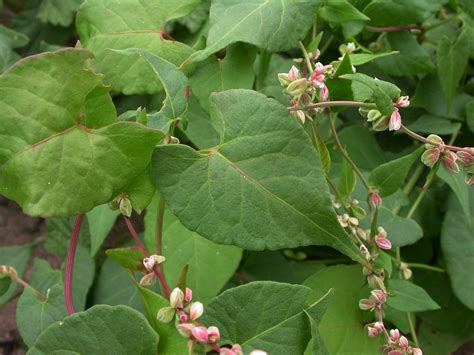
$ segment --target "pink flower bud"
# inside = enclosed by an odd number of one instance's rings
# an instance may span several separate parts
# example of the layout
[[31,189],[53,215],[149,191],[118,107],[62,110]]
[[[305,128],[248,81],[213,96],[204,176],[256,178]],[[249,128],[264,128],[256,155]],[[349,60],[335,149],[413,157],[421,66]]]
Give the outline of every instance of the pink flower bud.
[[423,353],[421,349],[419,348],[412,348],[412,351],[413,355],[423,355]]
[[234,344],[231,349],[234,353],[236,355],[243,355],[243,352],[240,345],[238,344]]
[[403,348],[407,348],[409,345],[408,339],[404,336],[401,336],[399,340],[399,345]]
[[396,131],[400,129],[401,127],[402,122],[401,121],[401,116],[398,110],[398,108],[394,108],[394,109],[391,115],[389,125],[389,130],[392,131]]
[[217,342],[220,338],[220,333],[218,328],[214,326],[211,326],[207,328],[209,340],[212,344],[213,343]]
[[180,334],[181,335],[186,338],[188,338],[190,337],[192,333],[192,328],[193,330],[194,326],[193,324],[185,323],[181,323],[176,326],[177,329]]
[[206,328],[202,326],[196,326],[191,329],[191,332],[196,341],[203,343],[207,343],[208,341],[208,333]]
[[378,208],[382,206],[382,199],[380,195],[377,191],[371,191],[369,195],[369,205],[373,208]]
[[327,101],[329,97],[329,91],[326,85],[323,85],[320,90],[320,97],[321,101]]
[[324,74],[326,67],[322,65],[322,64],[318,62],[316,64],[312,74],[311,77],[312,84],[316,87],[322,88],[324,84],[325,76]]
[[151,255],[151,256],[144,259],[143,260],[143,264],[147,270],[151,272],[155,266],[160,264],[164,262],[165,261],[165,257],[164,256],[156,255]]
[[375,309],[376,304],[373,300],[367,299],[361,299],[359,302],[359,308],[362,310],[372,310],[374,307]]
[[451,173],[456,174],[460,171],[459,167],[456,162],[457,158],[457,156],[454,152],[450,151],[444,151],[442,159],[442,163],[445,169]]
[[141,279],[139,283],[140,285],[145,287],[150,286],[154,283],[155,280],[154,277],[155,276],[154,273],[151,273],[144,275]]
[[367,328],[368,332],[368,336],[371,337],[378,337],[380,333],[379,333],[378,329],[374,328],[376,327],[368,326]]
[[397,343],[399,338],[400,338],[400,333],[398,329],[394,329],[390,330],[390,336],[391,340],[395,343]]
[[293,65],[289,71],[288,74],[288,78],[290,81],[294,81],[300,78],[300,73],[297,67]]
[[192,300],[192,290],[190,288],[186,288],[185,297],[185,302],[188,303]]
[[177,287],[171,292],[170,297],[170,303],[171,307],[175,309],[178,308],[182,307],[184,299],[184,295],[182,291],[179,287]]
[[252,351],[249,355],[266,355],[268,354],[264,351],[260,350],[256,350]]
[[403,351],[399,350],[391,350],[393,351],[389,351],[388,354],[389,355],[405,355]]
[[465,151],[458,151],[456,154],[459,159],[464,165],[468,165],[474,162],[474,155],[471,154]]
[[[426,143],[425,146],[426,149],[441,148],[442,148],[443,145],[444,147],[444,142],[441,137],[437,136],[439,135],[432,134],[427,137],[427,140],[434,143],[435,144],[432,144]],[[441,144],[441,147],[440,146]]]
[[189,310],[190,320],[193,321],[200,317],[203,313],[204,309],[203,308],[203,304],[200,302],[195,302],[193,303],[192,303]]
[[380,249],[389,250],[392,248],[392,244],[391,244],[390,240],[389,240],[385,238],[381,239],[382,238],[376,238],[375,242],[376,244]]
[[179,310],[178,313],[180,322],[183,323],[187,323],[189,321],[189,317],[188,314],[181,310]]
[[164,307],[160,309],[157,314],[157,319],[161,322],[165,323],[169,323],[173,318],[175,314],[175,310],[171,307]]
[[429,149],[425,151],[422,155],[421,160],[425,165],[431,168],[438,162],[441,153],[440,149],[434,148],[436,149]]
[[380,304],[382,304],[386,302],[387,295],[384,291],[376,289],[371,291],[371,299]]
[[472,174],[468,174],[466,177],[465,181],[467,185],[471,186],[474,185],[474,175]]
[[409,97],[407,96],[401,96],[397,101],[398,108],[399,107],[404,108],[409,106],[410,104]]

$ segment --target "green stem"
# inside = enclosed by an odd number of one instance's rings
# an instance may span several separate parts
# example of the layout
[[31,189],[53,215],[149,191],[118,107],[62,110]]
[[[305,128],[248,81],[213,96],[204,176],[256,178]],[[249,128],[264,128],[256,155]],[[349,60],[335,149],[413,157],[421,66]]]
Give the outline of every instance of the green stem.
[[306,64],[310,75],[313,71],[313,68],[311,62],[311,61],[307,52],[306,49],[301,41],[299,43],[300,48],[302,51]]
[[[163,226],[164,214],[165,206],[164,199],[160,196],[158,207],[158,211],[156,223],[156,252],[158,255],[162,255],[162,246]],[[160,264],[160,270],[161,272],[161,268],[162,264]]]
[[321,108],[337,106],[352,107],[357,107],[376,108],[376,105],[372,103],[359,102],[353,101],[324,101],[326,102],[322,102],[310,104],[303,108],[287,107],[288,111],[305,110],[307,110],[317,108]]
[[265,80],[267,76],[269,68],[271,57],[272,54],[270,52],[263,50],[260,51],[259,64],[259,71],[257,77],[256,84],[256,88],[259,92],[264,86]]
[[412,336],[414,342],[416,346],[416,347],[420,348],[418,338],[416,333],[413,321],[411,315],[411,313],[407,312],[407,317],[410,329],[410,332]]
[[407,263],[407,265],[409,268],[413,268],[424,269],[437,272],[444,273],[445,271],[444,269],[437,267],[429,265],[422,264],[416,263]]

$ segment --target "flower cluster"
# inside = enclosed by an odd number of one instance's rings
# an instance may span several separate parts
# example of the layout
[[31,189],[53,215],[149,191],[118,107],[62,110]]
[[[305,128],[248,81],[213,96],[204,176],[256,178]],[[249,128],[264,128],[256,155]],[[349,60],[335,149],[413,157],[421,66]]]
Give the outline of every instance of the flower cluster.
[[[299,70],[296,66],[292,66],[288,73],[279,73],[278,78],[282,86],[285,87],[285,91],[290,97],[290,101],[292,105],[296,110],[292,112],[303,124],[307,118],[311,119],[310,115],[306,115],[303,109],[315,101],[327,101],[329,98],[329,91],[325,83],[326,77],[332,74],[335,69],[330,65],[324,65],[320,62],[316,62],[314,69],[311,74],[307,77],[302,76]],[[319,50],[313,55],[311,56],[311,60],[315,61],[319,58]]]
[[402,125],[402,121],[400,113],[398,108],[405,108],[409,106],[410,103],[408,95],[399,97],[394,105],[392,113],[389,117],[382,114],[379,110],[375,109],[368,109],[364,107],[359,108],[359,111],[362,116],[366,118],[368,122],[371,122],[373,128],[377,131],[385,131],[387,128],[391,131],[396,131],[400,129]]
[[410,347],[408,340],[405,336],[401,336],[398,329],[391,329],[389,335],[388,340],[388,344],[384,346],[383,350],[383,354],[394,355],[402,355],[407,354],[422,355],[422,349],[414,347]]
[[148,273],[147,273],[141,278],[140,283],[141,286],[149,286],[153,284],[155,280],[155,275],[154,271],[155,267],[164,262],[165,261],[165,257],[164,256],[156,255],[151,255],[143,260],[143,264]]
[[456,153],[449,149],[445,144],[441,137],[433,134],[427,137],[427,139],[430,143],[425,143],[425,151],[422,156],[421,160],[428,167],[432,168],[440,161],[445,169],[451,173],[456,174],[460,172],[458,162],[463,166],[464,170],[467,173],[466,182],[469,186],[474,184],[474,148],[464,148]]

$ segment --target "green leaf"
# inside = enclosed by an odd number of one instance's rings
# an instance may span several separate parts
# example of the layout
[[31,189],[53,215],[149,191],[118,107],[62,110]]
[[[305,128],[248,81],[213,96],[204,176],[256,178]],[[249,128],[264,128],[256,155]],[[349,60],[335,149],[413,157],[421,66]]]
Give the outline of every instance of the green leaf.
[[445,0],[372,0],[362,12],[372,20],[368,23],[373,26],[395,26],[410,25],[424,22],[424,21],[441,8]]
[[[52,253],[65,258],[67,254],[71,234],[75,221],[74,216],[69,218],[48,218],[46,221],[46,225],[47,229],[45,242],[44,243],[44,247],[47,252]],[[78,245],[88,248],[91,240],[88,223],[83,223],[78,238]]]
[[344,159],[343,162],[342,172],[341,177],[339,181],[338,190],[340,193],[342,197],[349,197],[354,190],[355,189],[356,181],[355,173],[352,168],[350,164],[348,163],[346,159]]
[[461,123],[452,121],[445,118],[428,114],[422,114],[415,122],[405,125],[410,129],[418,133],[427,134],[450,135],[454,133],[459,131],[461,127]]
[[[185,228],[176,217],[166,210],[163,219],[162,254],[166,257],[165,272],[166,279],[170,285],[176,285],[181,271],[185,265],[189,266],[187,277],[187,286],[193,290],[193,297],[204,303],[208,301],[220,291],[235,272],[240,262],[242,250],[236,247],[216,244]],[[157,209],[158,203],[154,203],[147,211],[145,223],[145,233],[149,233],[155,240]]]
[[311,340],[308,345],[307,351],[305,351],[305,355],[309,349],[311,349],[311,355],[327,355],[328,353],[327,349],[325,345],[319,330],[319,326],[323,317],[329,306],[333,296],[335,290],[330,289],[326,295],[324,295],[321,301],[318,301],[318,307],[314,307],[306,311],[305,312],[310,322],[311,326]]
[[433,300],[423,288],[405,280],[391,279],[388,286],[389,297],[387,301],[387,304],[397,310],[409,312],[419,312],[440,309],[439,305]]
[[190,82],[193,93],[203,108],[207,111],[209,110],[209,98],[212,93],[232,89],[251,89],[253,85],[255,77],[253,70],[253,64],[255,60],[256,52],[250,46],[240,43],[231,46],[227,49],[226,56],[222,59],[213,56],[198,65],[190,78]]
[[382,44],[388,50],[396,51],[397,54],[388,57],[382,58],[375,63],[377,67],[390,75],[399,76],[410,76],[422,73],[431,72],[435,69],[429,52],[417,42],[416,38],[409,31],[401,31],[399,32],[395,32],[387,33]]
[[0,277],[0,296],[6,295],[5,294],[9,290],[11,283],[11,279],[8,277],[10,276],[4,276]]
[[358,74],[346,74],[341,76],[341,78],[351,80],[361,84],[370,89],[372,94],[372,98],[380,111],[385,115],[390,116],[393,110],[392,101],[400,96],[400,89],[394,85],[390,83],[381,80],[377,80],[366,75],[357,73]]
[[240,344],[246,353],[257,349],[272,353],[298,354],[303,353],[311,337],[306,311],[319,320],[323,312],[317,312],[327,306],[323,297],[307,306],[305,301],[311,290],[307,287],[266,281],[260,282],[254,282],[228,290],[209,302],[201,322],[209,326],[213,325],[219,328],[222,341]]
[[400,247],[410,245],[415,243],[423,237],[423,231],[419,224],[414,220],[395,215],[393,213],[390,209],[383,207],[379,210],[378,218],[378,222],[387,232],[388,238],[392,243],[393,246]]
[[390,56],[392,56],[398,53],[398,51],[389,51],[391,52],[376,53],[370,54],[372,53],[354,53],[349,55],[352,65],[357,66],[365,64],[378,59]]
[[151,166],[149,166],[137,177],[126,187],[123,190],[125,194],[128,198],[134,210],[140,215],[148,206],[151,202],[156,191],[156,190],[150,179],[150,172]]
[[444,35],[439,42],[436,56],[438,73],[442,90],[449,107],[456,92],[456,89],[463,75],[468,62],[472,38],[469,31],[464,26],[454,42]]
[[471,189],[465,182],[465,173],[462,171],[457,174],[453,174],[447,171],[443,168],[439,168],[436,173],[438,177],[448,184],[457,197],[465,216],[468,218],[471,218],[469,193]]
[[118,2],[110,0],[87,0],[81,7],[78,13],[76,22],[82,45],[94,52],[96,57],[92,62],[96,70],[106,74],[108,80],[116,90],[128,94],[140,94],[155,93],[161,89],[161,83],[155,79],[155,75],[144,59],[137,57],[125,57],[109,49],[122,50],[130,48],[138,48],[146,51],[178,66],[194,52],[191,47],[179,42],[166,40],[161,37],[166,22],[183,16],[189,13],[199,4],[201,0],[123,0]]
[[50,23],[54,25],[58,25],[66,27],[70,25],[73,21],[75,13],[81,4],[83,0],[45,0],[40,3],[37,16],[44,23]]
[[353,21],[367,21],[371,19],[365,15],[355,8],[351,3],[346,0],[325,0],[321,6],[318,11],[318,15],[324,20],[329,23],[333,25],[342,24]]
[[153,180],[171,210],[186,227],[215,242],[235,245],[251,250],[276,249],[306,245],[329,245],[357,260],[362,258],[341,228],[335,216],[329,197],[329,193],[319,159],[306,132],[288,113],[284,106],[255,92],[244,90],[232,90],[212,95],[211,114],[214,126],[221,136],[221,142],[218,147],[199,153],[187,146],[171,145],[157,147],[153,157]]
[[[119,194],[124,186],[148,165],[152,148],[164,136],[160,132],[146,129],[138,124],[121,122],[95,130],[82,125],[80,113],[87,95],[100,84],[100,77],[85,68],[83,63],[92,55],[86,50],[67,49],[56,52],[41,54],[24,60],[0,77],[1,109],[3,113],[0,118],[2,139],[0,146],[0,163],[2,167],[0,178],[0,193],[18,202],[29,215],[60,216],[75,215],[107,202]],[[18,124],[26,128],[18,131]]]
[[463,213],[464,209],[459,200],[452,193],[448,201],[447,210],[441,233],[441,245],[446,263],[446,268],[450,278],[453,291],[462,303],[472,310],[474,310],[474,303],[471,290],[474,285],[474,278],[472,272],[474,265],[474,261],[472,257],[474,250],[474,241],[472,237],[474,234],[474,194],[472,188],[465,195],[468,199],[469,214]]
[[187,353],[188,349],[187,344],[187,340],[179,334],[174,323],[175,322],[167,323],[162,323],[157,318],[157,314],[160,309],[165,307],[169,307],[169,302],[157,293],[145,288],[137,286],[138,291],[145,310],[145,313],[151,325],[159,335],[160,339],[158,353],[166,355],[183,354]]
[[29,38],[25,35],[21,33],[15,31],[0,24],[0,73],[1,73],[16,62],[20,57],[13,49],[25,46],[29,42]]
[[[353,100],[353,95],[351,86],[351,82],[340,78],[344,74],[353,74],[351,59],[349,55],[344,55],[343,59],[339,64],[333,78],[329,78],[325,81],[330,94],[330,98],[332,101],[343,100]],[[346,108],[340,107],[334,107],[335,112],[341,111]]]
[[316,273],[303,283],[313,290],[308,300],[313,301],[318,299],[327,292],[328,288],[334,288],[334,293],[332,297],[332,301],[320,323],[319,328],[322,338],[327,348],[329,354],[362,354],[373,355],[379,354],[379,342],[375,339],[367,337],[367,332],[363,325],[370,320],[365,318],[365,313],[359,309],[358,305],[359,299],[367,297],[369,291],[362,273],[360,266],[356,265],[351,266],[341,265],[324,268]]
[[381,165],[374,169],[369,176],[369,184],[374,188],[378,189],[382,197],[386,197],[395,193],[403,184],[414,162],[418,160],[424,150],[424,147],[420,147],[409,155],[393,160]]
[[91,245],[90,250],[91,256],[95,256],[101,247],[107,236],[111,230],[114,225],[118,215],[120,214],[120,212],[111,210],[108,205],[101,205],[94,208],[94,209],[87,213],[87,220],[89,227],[91,241]]
[[45,331],[40,336],[28,353],[34,355],[55,353],[81,353],[94,354],[105,353],[136,354],[156,354],[158,346],[158,336],[141,313],[125,306],[119,306],[97,305],[84,312],[80,312],[66,318],[63,322],[53,324]]
[[313,18],[307,14],[313,14],[316,9],[316,3],[311,0],[294,1],[290,0],[213,0],[210,15],[210,26],[206,49],[194,53],[190,59],[194,61],[199,61],[235,42],[246,42],[271,52],[279,52],[288,50],[297,46],[298,41],[303,40],[312,24]]
[[466,105],[466,122],[471,132],[474,132],[474,100],[473,100]]
[[[159,112],[155,115],[148,116],[148,127],[157,128],[162,130],[163,122],[171,122],[179,117],[186,111],[187,105],[186,93],[188,84],[187,78],[175,65],[149,52],[138,49],[130,49],[123,51],[115,51],[118,53],[125,55],[144,58],[153,71],[157,79],[161,81],[166,95],[163,106]],[[163,131],[167,133],[167,129]]]
[[106,251],[107,256],[108,256],[124,268],[136,271],[144,271],[143,260],[145,257],[144,251],[137,247],[128,247],[122,248],[110,249]]
[[[13,266],[17,272],[19,277],[22,277],[23,273],[26,271],[26,267],[33,251],[33,245],[29,244],[25,245],[8,247],[0,247],[0,265]],[[0,308],[10,300],[14,295],[19,285],[15,282],[11,282],[9,286],[8,290],[1,295],[0,296]]]

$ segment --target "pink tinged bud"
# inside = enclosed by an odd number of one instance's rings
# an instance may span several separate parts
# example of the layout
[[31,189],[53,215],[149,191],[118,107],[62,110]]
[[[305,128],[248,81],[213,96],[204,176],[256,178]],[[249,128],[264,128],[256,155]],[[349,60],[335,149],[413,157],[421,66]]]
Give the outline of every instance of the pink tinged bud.
[[316,64],[312,74],[311,77],[312,84],[317,87],[322,88],[324,84],[325,77],[324,73],[326,69],[326,67],[322,65],[322,64],[318,62]]
[[163,256],[157,255],[153,255],[144,259],[143,260],[143,264],[148,271],[152,271],[155,266],[160,264],[164,262],[165,261],[165,257]]
[[294,81],[300,78],[300,74],[298,69],[293,65],[289,71],[288,74],[288,78],[290,81]]
[[467,165],[474,163],[474,155],[470,154],[469,152],[463,151],[459,151],[456,153],[458,158],[461,162],[462,164]]
[[421,349],[419,348],[412,348],[412,351],[413,355],[423,355],[423,353]]
[[399,350],[391,350],[393,351],[389,351],[388,354],[389,355],[405,355],[403,351]]
[[203,343],[207,343],[208,341],[208,333],[206,328],[202,326],[197,326],[192,328],[191,332],[196,341]]
[[372,191],[374,192],[370,192],[369,197],[369,203],[372,208],[377,208],[382,206],[382,199],[380,195],[377,191]]
[[399,345],[403,348],[407,348],[409,345],[408,339],[404,336],[401,336],[399,340]]
[[394,329],[390,330],[390,337],[392,341],[396,343],[400,337],[400,333],[398,329]]
[[363,256],[364,256],[366,260],[370,260],[371,258],[370,252],[369,251],[366,246],[362,244],[360,247],[360,251]]
[[398,106],[402,108],[408,107],[410,104],[409,97],[407,96],[402,96],[398,99],[397,104]]
[[179,312],[178,310],[179,319],[181,323],[187,323],[189,321],[189,317],[185,312],[180,310]]
[[320,97],[321,101],[327,101],[329,98],[329,91],[326,85],[323,85],[320,90]]
[[428,149],[422,154],[421,161],[427,166],[431,168],[438,162],[441,152],[439,149]]
[[372,310],[374,307],[375,309],[376,304],[373,300],[367,299],[361,299],[359,302],[359,308],[362,310]]
[[291,82],[287,87],[287,91],[290,96],[295,97],[299,96],[305,92],[307,90],[308,86],[308,81],[306,78],[302,78]]
[[305,123],[306,117],[305,112],[301,110],[298,110],[293,112],[294,116],[303,124]]
[[180,335],[186,338],[188,338],[190,337],[192,333],[192,329],[194,328],[194,325],[187,323],[181,323],[183,324],[178,324],[176,327],[177,331],[181,334]]
[[243,352],[240,345],[238,344],[234,344],[231,349],[234,353],[236,355],[243,355]]
[[460,169],[456,162],[457,158],[457,156],[454,152],[448,151],[447,151],[443,153],[442,163],[445,169],[451,173],[455,174],[459,173]]
[[154,273],[151,273],[144,275],[141,279],[139,283],[141,286],[145,286],[145,287],[153,285],[154,281]]
[[161,322],[165,323],[169,323],[173,318],[175,313],[175,310],[171,307],[164,307],[160,309],[157,314],[157,319]]
[[380,304],[382,304],[386,302],[387,295],[384,291],[376,289],[371,291],[371,299]]
[[375,242],[376,244],[380,249],[389,250],[392,248],[392,245],[389,239],[383,238],[376,238]]
[[182,307],[184,299],[184,295],[182,291],[179,287],[177,287],[171,292],[170,297],[170,304],[172,308],[178,308]]
[[213,343],[217,342],[220,338],[220,333],[218,328],[214,326],[211,326],[207,329],[209,340],[212,344]]
[[281,85],[285,87],[289,85],[290,83],[291,82],[287,73],[279,73],[278,75],[277,73],[278,79]]
[[468,174],[465,180],[466,184],[470,186],[474,185],[474,175],[472,174]]
[[264,351],[260,350],[256,350],[252,351],[249,355],[266,355],[268,354]]
[[198,318],[202,315],[204,310],[203,308],[203,304],[200,302],[194,302],[190,307],[189,312],[191,322],[192,321],[196,320]]
[[432,134],[427,137],[427,140],[434,143],[435,144],[432,144],[426,143],[425,146],[426,149],[430,149],[437,148],[441,145],[444,145],[444,140],[443,142],[442,138],[437,135],[433,134]]
[[401,116],[398,110],[398,108],[394,108],[394,110],[391,115],[389,125],[389,130],[392,131],[396,131],[400,129],[401,127],[402,122],[401,121]]
[[185,302],[188,303],[192,300],[192,290],[190,288],[186,288],[185,297]]
[[369,325],[367,329],[368,331],[368,336],[371,337],[378,337],[380,333],[379,332],[376,328],[370,326]]
[[384,283],[383,278],[380,277],[373,274],[372,274],[367,277],[367,278],[369,286],[373,289],[382,290],[380,291],[386,292],[386,289]]

